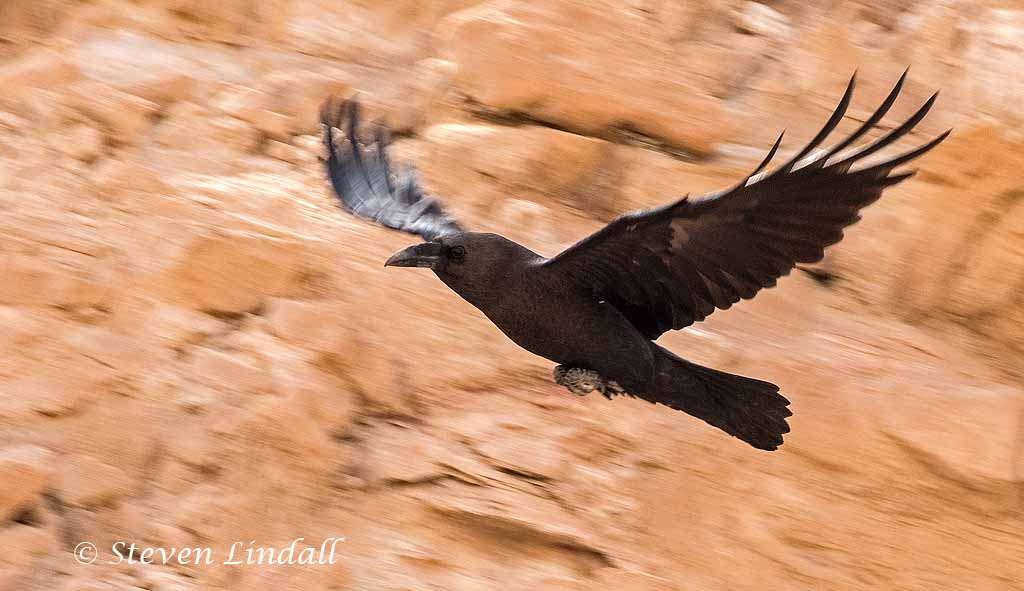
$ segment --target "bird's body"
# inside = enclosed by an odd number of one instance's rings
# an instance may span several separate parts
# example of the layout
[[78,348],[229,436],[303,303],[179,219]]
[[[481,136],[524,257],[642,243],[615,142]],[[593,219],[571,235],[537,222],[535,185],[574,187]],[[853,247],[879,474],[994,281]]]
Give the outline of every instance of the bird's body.
[[508,338],[527,351],[565,366],[589,369],[634,391],[651,381],[654,374],[653,356],[649,341],[613,306],[594,297],[572,283],[563,281],[543,264],[548,260],[538,256],[525,265],[508,265],[510,271],[491,284],[488,294],[482,296],[473,289],[465,287],[459,279],[442,271],[437,273],[438,277],[457,293],[484,313]]
[[[603,394],[625,394],[684,411],[760,449],[775,450],[788,430],[789,402],[772,383],[723,372],[691,363],[654,343],[662,333],[687,326],[773,285],[798,264],[820,261],[825,247],[841,240],[844,228],[859,220],[859,210],[879,198],[884,189],[913,175],[893,170],[935,147],[947,134],[883,162],[852,169],[854,165],[908,133],[932,106],[934,96],[907,121],[867,144],[851,149],[856,140],[875,127],[892,105],[904,81],[903,76],[881,106],[851,134],[828,150],[814,151],[841,122],[853,91],[853,80],[835,112],[815,139],[777,169],[758,175],[775,154],[782,136],[755,171],[727,190],[694,198],[687,196],[656,208],[625,214],[551,259],[496,234],[466,232],[447,216],[437,201],[423,195],[410,171],[394,176],[387,159],[385,127],[377,126],[376,150],[366,150],[358,143],[358,108],[351,101],[334,110],[329,102],[322,111],[329,176],[344,207],[391,228],[418,234],[428,241],[393,254],[386,266],[430,267],[446,285],[485,314],[509,338],[524,349],[559,364],[555,380],[575,391],[581,375],[592,381],[596,375]],[[347,142],[337,145],[333,130],[344,125]]]
[[[685,361],[647,338],[616,306],[594,294],[585,275],[566,275],[550,260],[496,234],[461,232],[438,237],[435,241],[406,249],[418,252],[412,260],[421,260],[424,246],[445,254],[457,246],[476,254],[477,262],[467,256],[459,263],[449,260],[432,266],[437,277],[460,296],[483,312],[508,338],[527,351],[559,364],[559,368],[576,368],[600,376],[602,392],[606,384],[613,384],[613,390],[690,413],[756,446],[770,450],[781,442],[780,432],[789,431],[784,419],[789,416],[788,403],[774,384],[721,372]],[[751,407],[766,411],[754,417],[746,416]],[[404,250],[395,255],[401,267]]]

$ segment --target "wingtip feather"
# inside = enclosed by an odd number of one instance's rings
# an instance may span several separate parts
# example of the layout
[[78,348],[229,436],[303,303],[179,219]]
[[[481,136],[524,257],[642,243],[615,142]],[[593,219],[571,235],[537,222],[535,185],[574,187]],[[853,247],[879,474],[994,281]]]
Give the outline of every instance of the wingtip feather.
[[770,162],[774,157],[781,144],[786,131],[784,128],[765,157],[759,165],[747,176],[747,180],[761,172]]
[[808,155],[832,133],[845,116],[851,101],[853,92],[856,85],[856,72],[854,72],[841,99],[832,114],[815,137],[802,149],[781,167],[775,172],[783,174],[792,171],[795,165]]
[[883,101],[867,120],[844,140],[840,142],[828,151],[821,161],[825,162],[830,158],[851,145],[865,134],[876,126],[889,111],[896,100],[903,87],[909,67],[900,77]]
[[830,166],[839,169],[848,169],[856,162],[888,146],[909,133],[920,123],[932,108],[938,96],[938,92],[934,92],[913,115],[901,124],[887,133],[858,149]]

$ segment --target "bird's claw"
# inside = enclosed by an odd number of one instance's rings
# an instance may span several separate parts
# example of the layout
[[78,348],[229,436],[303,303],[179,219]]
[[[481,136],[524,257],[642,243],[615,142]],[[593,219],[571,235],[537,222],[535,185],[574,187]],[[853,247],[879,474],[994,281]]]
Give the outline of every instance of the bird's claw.
[[621,386],[614,381],[606,380],[599,374],[592,370],[559,365],[554,368],[554,381],[558,384],[563,386],[571,392],[580,396],[584,396],[594,391],[598,391],[609,400],[615,395],[625,393]]

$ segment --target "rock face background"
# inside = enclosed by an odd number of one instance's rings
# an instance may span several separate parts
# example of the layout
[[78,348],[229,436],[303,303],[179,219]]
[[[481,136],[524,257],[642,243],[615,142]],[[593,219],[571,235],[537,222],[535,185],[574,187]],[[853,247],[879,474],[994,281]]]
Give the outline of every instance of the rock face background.
[[[1023,3],[1011,1],[766,2],[633,0],[439,1],[231,0],[4,0],[0,13],[0,589],[192,591],[202,589],[317,590],[1024,589],[1024,274]],[[953,126],[956,134],[923,162],[921,175],[889,192],[813,274],[799,272],[756,299],[663,341],[696,361],[778,382],[794,403],[793,432],[778,453],[760,453],[686,416],[631,400],[577,399],[549,383],[551,365],[520,350],[428,273],[384,271],[380,261],[411,239],[343,215],[331,201],[318,160],[316,106],[329,93],[360,93],[373,115],[386,116],[398,133],[395,151],[421,168],[427,186],[474,228],[500,231],[551,255],[622,211],[727,185],[758,160],[784,126],[790,152],[823,122],[856,67],[860,82],[845,130],[869,113],[909,63],[911,80],[889,121],[908,115],[937,87],[943,92],[917,139]],[[300,536],[310,546],[342,536],[334,566],[110,564],[115,541],[162,548],[211,547],[222,562],[234,541],[282,548]],[[97,564],[78,565],[71,550],[84,540],[100,547]]]

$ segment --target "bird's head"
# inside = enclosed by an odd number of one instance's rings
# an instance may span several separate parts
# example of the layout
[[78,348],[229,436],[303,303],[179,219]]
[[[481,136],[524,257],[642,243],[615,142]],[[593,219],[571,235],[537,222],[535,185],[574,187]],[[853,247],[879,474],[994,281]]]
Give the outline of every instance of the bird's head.
[[443,235],[429,242],[413,245],[394,254],[385,262],[385,266],[430,268],[451,288],[472,302],[481,294],[490,291],[498,280],[537,257],[535,253],[497,234],[466,232]]

